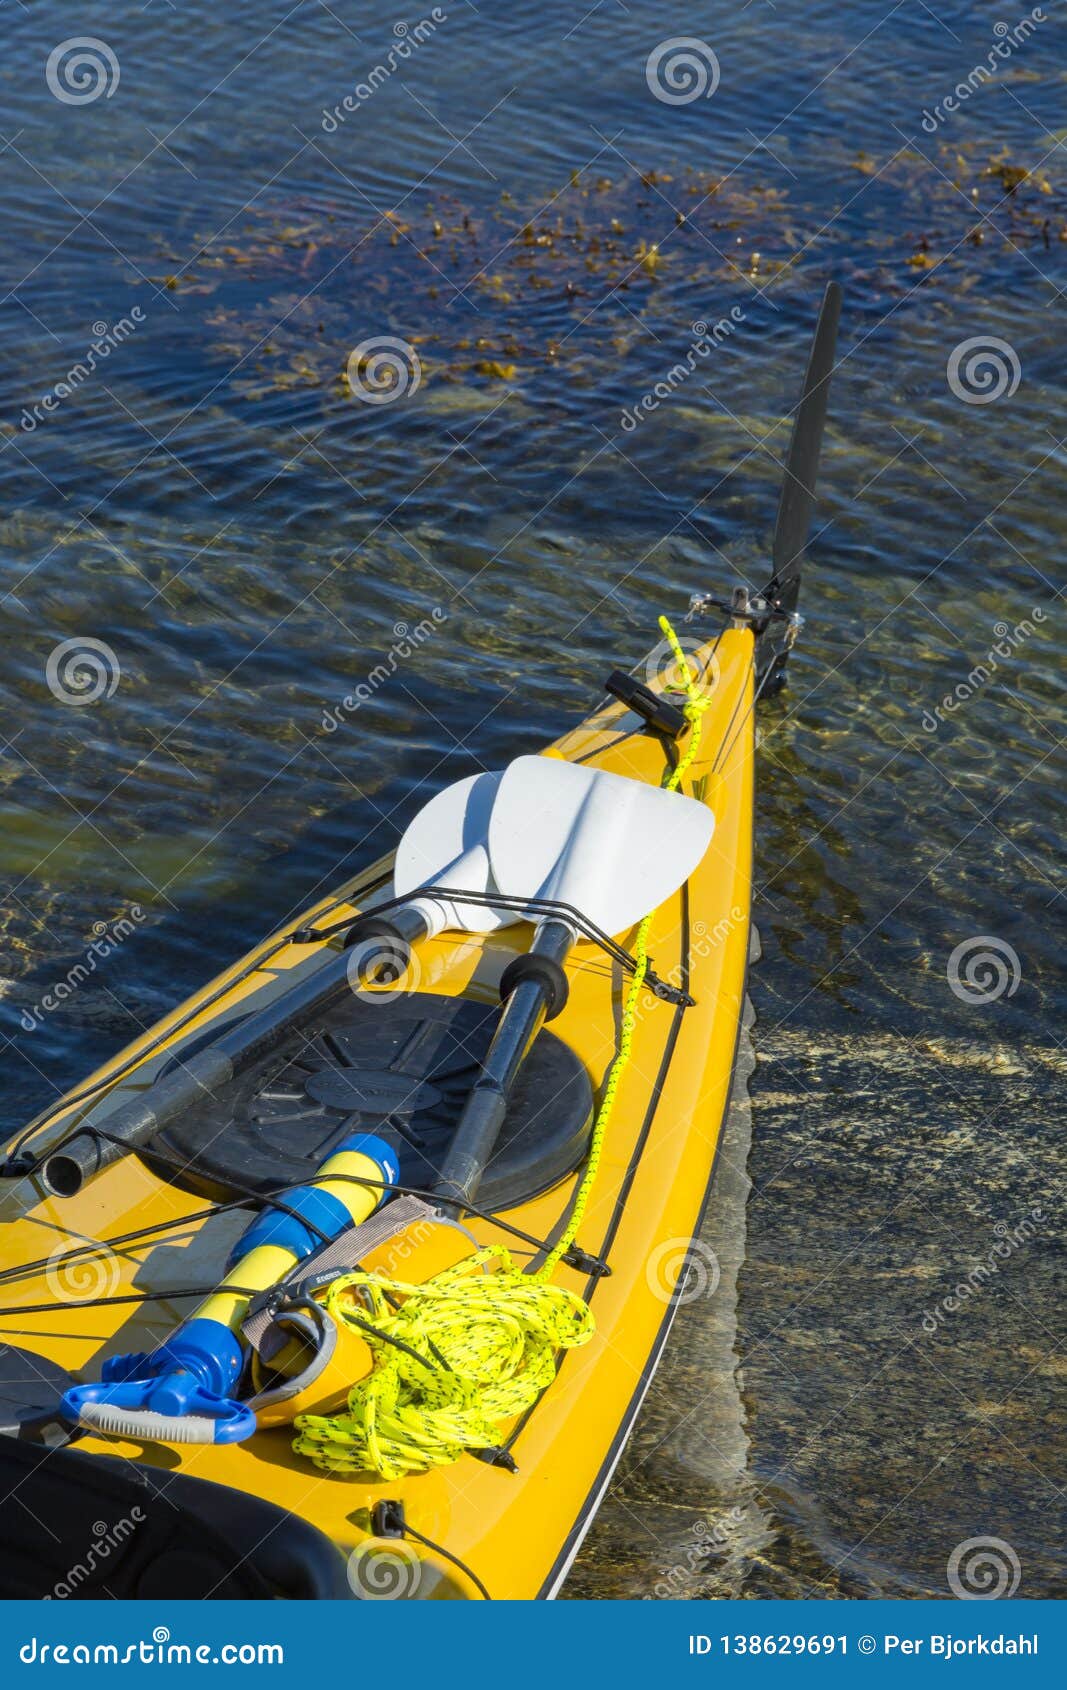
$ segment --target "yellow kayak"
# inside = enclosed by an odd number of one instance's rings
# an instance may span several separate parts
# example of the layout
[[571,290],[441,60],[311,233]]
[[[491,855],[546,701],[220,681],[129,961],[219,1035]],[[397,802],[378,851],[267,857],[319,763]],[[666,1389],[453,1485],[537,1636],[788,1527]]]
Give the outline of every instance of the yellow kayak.
[[[524,775],[630,795],[632,788],[595,783],[600,773],[652,790],[663,803],[665,855],[696,804],[714,820],[709,842],[676,889],[610,934],[574,916],[564,954],[528,979],[532,927],[566,916],[561,899],[512,898],[507,921],[421,931],[393,973],[354,975],[346,957],[378,929],[358,919],[400,905],[398,864],[384,858],[251,952],[102,1068],[10,1146],[0,1190],[0,1430],[0,1459],[24,1469],[21,1493],[44,1524],[5,1569],[14,1594],[47,1594],[66,1574],[80,1534],[97,1552],[73,1594],[533,1598],[558,1592],[605,1491],[664,1347],[714,1171],[739,1038],[749,955],[756,697],[779,684],[794,627],[800,544],[792,578],[775,555],[777,592],[696,601],[693,622],[667,631],[647,686],[616,676],[610,701],[551,745]],[[439,1184],[460,1113],[492,1063],[505,971],[517,964],[527,995],[561,987],[551,1019],[534,1022],[509,1071],[505,1113],[468,1202]],[[450,1447],[442,1409],[465,1351],[444,1320],[469,1306],[492,1379],[464,1397],[466,1419],[487,1411],[523,1343],[541,1342],[521,1410],[487,1423],[494,1435]],[[130,1401],[162,1352],[181,1379],[190,1320],[233,1330],[230,1382],[152,1396],[145,1437],[99,1406]],[[264,1350],[249,1373],[248,1332],[278,1315],[277,1284],[295,1291],[286,1335],[306,1359],[328,1333],[331,1360],[314,1379]],[[346,1390],[386,1364],[419,1387],[410,1436],[386,1433],[389,1391],[360,1401],[360,1433],[353,1443]],[[793,469],[821,426],[838,300],[830,290],[794,435]],[[187,1441],[181,1417],[220,1397],[234,1412],[201,1441]],[[316,1006],[316,984],[344,965],[351,989]],[[145,1104],[172,1096],[167,1121],[149,1132]],[[414,1206],[398,1231],[387,1224],[401,1201]]]

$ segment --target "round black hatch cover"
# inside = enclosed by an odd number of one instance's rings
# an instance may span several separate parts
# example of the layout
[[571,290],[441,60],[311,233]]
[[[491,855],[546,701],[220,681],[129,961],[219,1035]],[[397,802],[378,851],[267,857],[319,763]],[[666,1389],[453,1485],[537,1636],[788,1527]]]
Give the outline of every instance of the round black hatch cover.
[[[467,1094],[477,1077],[499,1014],[499,1007],[429,994],[415,994],[385,1005],[352,997],[325,1014],[312,1030],[280,1038],[278,1046],[209,1105],[190,1111],[160,1134],[155,1143],[187,1166],[179,1182],[214,1198],[229,1199],[249,1187],[263,1192],[310,1177],[354,1123],[389,1140],[399,1154],[402,1185],[432,1189]],[[479,1189],[479,1207],[513,1206],[539,1193],[574,1169],[583,1155],[592,1118],[593,1092],[583,1064],[556,1035],[544,1029],[538,1036],[520,1074],[495,1155]],[[158,1170],[175,1179],[174,1171],[157,1160]]]
[[346,1113],[356,1111],[382,1116],[396,1113],[401,1115],[432,1109],[442,1102],[442,1093],[436,1085],[385,1069],[329,1068],[310,1075],[305,1083],[306,1095],[315,1102]]

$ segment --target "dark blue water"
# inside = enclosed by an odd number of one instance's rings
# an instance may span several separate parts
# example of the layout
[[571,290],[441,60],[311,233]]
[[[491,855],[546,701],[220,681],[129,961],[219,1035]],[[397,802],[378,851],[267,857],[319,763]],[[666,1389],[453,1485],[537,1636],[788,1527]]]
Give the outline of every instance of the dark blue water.
[[[733,1369],[701,1362],[715,1301],[687,1307],[641,1432],[571,1585],[578,1594],[943,1593],[952,1548],[983,1534],[1011,1545],[1027,1596],[1053,1589],[1057,1403],[1055,1098],[1063,1031],[1054,990],[1062,823],[1063,289],[1067,287],[1066,18],[964,5],[755,2],[744,8],[465,2],[400,18],[382,5],[176,2],[67,6],[5,7],[0,140],[0,521],[5,1119],[11,1129],[268,928],[394,843],[418,793],[537,745],[585,707],[608,666],[640,657],[659,610],[680,610],[692,588],[763,580],[787,425],[821,288],[835,274],[847,293],[820,517],[791,692],[764,713],[757,871],[765,958],[752,983],[759,1015],[745,1262],[739,1277]],[[923,1315],[1037,1207],[1043,1216],[961,1312],[924,1334]],[[712,94],[681,104],[657,98],[649,54],[690,35]],[[45,992],[124,917],[136,927],[61,1007],[38,1013]],[[401,341],[401,390],[360,400],[370,367],[355,347]],[[702,338],[698,325],[729,325],[653,410],[640,404]],[[990,954],[977,986],[952,991],[948,965]],[[59,51],[73,30],[98,41],[88,69]],[[745,1524],[721,1545],[701,1532],[731,1518],[741,1492]],[[721,1442],[722,1399],[733,1392],[737,1437]]]

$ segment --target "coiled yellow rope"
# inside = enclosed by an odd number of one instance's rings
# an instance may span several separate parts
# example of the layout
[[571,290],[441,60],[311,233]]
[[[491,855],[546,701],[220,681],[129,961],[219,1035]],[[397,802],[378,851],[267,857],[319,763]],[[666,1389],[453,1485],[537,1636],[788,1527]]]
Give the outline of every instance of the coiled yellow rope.
[[[529,1409],[556,1375],[558,1352],[590,1341],[596,1328],[589,1306],[574,1292],[548,1282],[579,1232],[596,1179],[606,1133],[632,1049],[638,1003],[648,965],[647,943],[653,911],[639,924],[633,948],[636,965],[623,1010],[618,1049],[608,1074],[592,1131],[585,1170],[565,1230],[535,1275],[519,1271],[504,1247],[485,1248],[421,1284],[409,1285],[360,1271],[342,1276],[330,1287],[325,1307],[338,1322],[352,1326],[367,1341],[375,1361],[371,1372],[351,1388],[346,1411],[328,1416],[300,1415],[293,1449],[329,1473],[373,1472],[390,1481],[456,1461],[465,1451],[496,1445],[502,1425]],[[710,706],[668,620],[661,616],[658,623],[671,648],[686,694],[686,713],[694,726],[686,749],[663,785],[676,791],[700,747],[702,714]]]
[[[501,1424],[529,1408],[555,1375],[555,1353],[587,1342],[593,1336],[593,1320],[587,1305],[572,1291],[542,1284],[515,1268],[506,1249],[495,1247],[481,1250],[423,1284],[405,1285],[362,1272],[345,1275],[332,1286],[325,1306],[338,1321],[352,1323],[353,1316],[374,1357],[374,1370],[351,1389],[347,1412],[326,1417],[301,1415],[294,1449],[330,1472],[371,1471],[391,1480],[456,1461],[464,1451],[497,1444]],[[405,1299],[399,1308],[393,1308],[385,1293]],[[390,1339],[399,1339],[409,1349],[399,1349]]]

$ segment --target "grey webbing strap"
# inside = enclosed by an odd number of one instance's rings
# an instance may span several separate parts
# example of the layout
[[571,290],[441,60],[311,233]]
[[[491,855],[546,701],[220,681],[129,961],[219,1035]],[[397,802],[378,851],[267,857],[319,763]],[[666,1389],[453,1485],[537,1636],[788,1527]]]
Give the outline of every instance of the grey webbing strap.
[[355,1267],[365,1254],[394,1238],[413,1222],[438,1220],[438,1211],[418,1197],[406,1195],[396,1197],[363,1222],[346,1229],[295,1264],[287,1276],[251,1302],[242,1327],[242,1336],[257,1352],[273,1319],[276,1304],[285,1297],[287,1288],[306,1287],[311,1280],[324,1284]]

